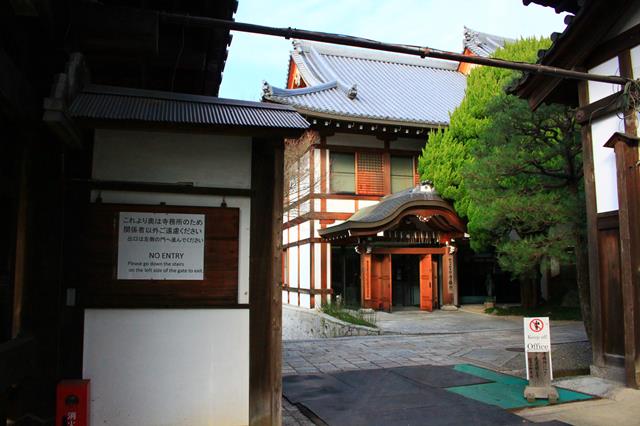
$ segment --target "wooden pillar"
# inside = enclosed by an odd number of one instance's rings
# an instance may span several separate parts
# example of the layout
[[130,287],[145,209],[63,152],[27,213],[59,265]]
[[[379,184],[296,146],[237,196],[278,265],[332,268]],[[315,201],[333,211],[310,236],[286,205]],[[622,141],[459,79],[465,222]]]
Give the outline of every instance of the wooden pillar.
[[[593,153],[591,129],[591,125],[583,125],[581,129],[583,169],[587,223],[588,256],[589,266],[589,280],[592,324],[592,345],[593,365],[600,367],[605,367],[603,327],[600,280],[600,263],[598,229]],[[578,82],[579,106],[583,107],[589,104],[588,85],[587,81]]]
[[632,137],[616,134],[607,142],[606,146],[614,148],[616,159],[619,211],[620,253],[622,299],[625,357],[625,380],[628,386],[637,388],[640,384],[640,356],[639,349],[640,330],[639,326],[640,320],[639,304],[640,289],[640,173],[638,149],[638,138],[634,133]]
[[361,301],[362,307],[367,308],[372,308],[371,303],[371,270],[372,264],[371,260],[372,256],[371,254],[364,253],[360,255],[361,263]]
[[[625,374],[627,385],[636,388],[640,386],[640,256],[640,168],[637,131],[638,131],[637,112],[632,109],[624,111],[624,122],[625,134],[632,137],[619,138],[614,147],[616,159],[617,181],[619,206],[621,279],[623,298],[625,357]],[[626,50],[619,55],[620,75],[634,79],[630,50]]]
[[454,293],[455,289],[454,278],[454,260],[453,255],[449,253],[448,247],[442,256],[442,270],[443,274],[442,281],[442,292],[443,294],[442,299],[443,305],[454,305]]
[[254,138],[252,148],[251,189],[252,189],[250,231],[250,361],[249,394],[249,417],[251,425],[281,425],[281,395],[282,391],[281,370],[281,321],[282,315],[280,282],[281,278],[281,241],[283,193],[283,140]]
[[28,144],[26,142],[21,154],[20,165],[20,174],[18,186],[18,202],[16,226],[16,236],[15,257],[13,306],[12,321],[12,338],[17,338],[22,329],[22,324],[23,312],[26,269],[28,221],[28,173],[29,151]]

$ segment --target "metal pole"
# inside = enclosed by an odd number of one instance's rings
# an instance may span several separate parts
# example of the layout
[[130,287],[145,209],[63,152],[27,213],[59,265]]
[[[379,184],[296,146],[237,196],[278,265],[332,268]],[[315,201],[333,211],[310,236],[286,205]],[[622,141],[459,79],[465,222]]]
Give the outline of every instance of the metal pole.
[[193,27],[210,28],[225,28],[229,30],[283,37],[287,39],[293,38],[351,46],[418,56],[423,58],[428,57],[516,70],[558,77],[601,82],[623,85],[632,80],[624,77],[599,75],[536,64],[532,64],[477,56],[466,56],[462,54],[417,46],[386,43],[373,40],[346,35],[312,31],[290,28],[279,28],[212,18],[176,14],[161,12],[160,17],[163,22],[179,25],[187,25]]

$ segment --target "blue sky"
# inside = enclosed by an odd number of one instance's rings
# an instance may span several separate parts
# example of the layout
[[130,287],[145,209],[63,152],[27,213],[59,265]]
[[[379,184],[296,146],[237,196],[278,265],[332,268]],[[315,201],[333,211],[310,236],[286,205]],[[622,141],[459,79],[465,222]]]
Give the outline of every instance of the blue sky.
[[[563,14],[558,15],[552,9],[534,5],[524,6],[520,0],[398,0],[394,1],[370,0],[295,0],[239,0],[239,7],[235,17],[236,21],[279,27],[288,27],[346,34],[374,39],[379,41],[419,45],[457,52],[462,52],[463,27],[512,38],[531,36],[549,36],[552,31],[560,32],[564,29]],[[234,32],[220,91],[221,97],[258,101],[263,79],[278,87],[285,87],[289,52],[291,48],[290,40],[268,36]]]

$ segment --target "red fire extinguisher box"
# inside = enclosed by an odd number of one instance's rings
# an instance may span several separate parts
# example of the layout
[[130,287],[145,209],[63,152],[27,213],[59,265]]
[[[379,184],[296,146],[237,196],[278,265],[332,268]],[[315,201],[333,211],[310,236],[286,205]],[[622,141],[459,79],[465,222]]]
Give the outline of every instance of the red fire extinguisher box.
[[56,413],[56,426],[89,426],[89,380],[63,380],[57,384]]

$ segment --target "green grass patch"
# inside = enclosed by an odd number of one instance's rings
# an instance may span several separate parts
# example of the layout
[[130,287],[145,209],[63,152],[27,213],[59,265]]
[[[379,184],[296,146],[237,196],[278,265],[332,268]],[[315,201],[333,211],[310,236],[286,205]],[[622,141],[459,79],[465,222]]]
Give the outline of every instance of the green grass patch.
[[333,304],[326,304],[322,306],[321,311],[326,314],[351,324],[364,326],[376,328],[376,325],[373,323],[364,319],[362,315],[356,310],[347,310],[337,305]]
[[553,320],[571,320],[578,321],[582,320],[580,309],[579,307],[566,307],[550,305],[544,305],[533,308],[524,308],[520,306],[508,307],[497,307],[485,309],[485,312],[491,314],[495,314],[499,316],[511,316],[534,317],[546,316]]

